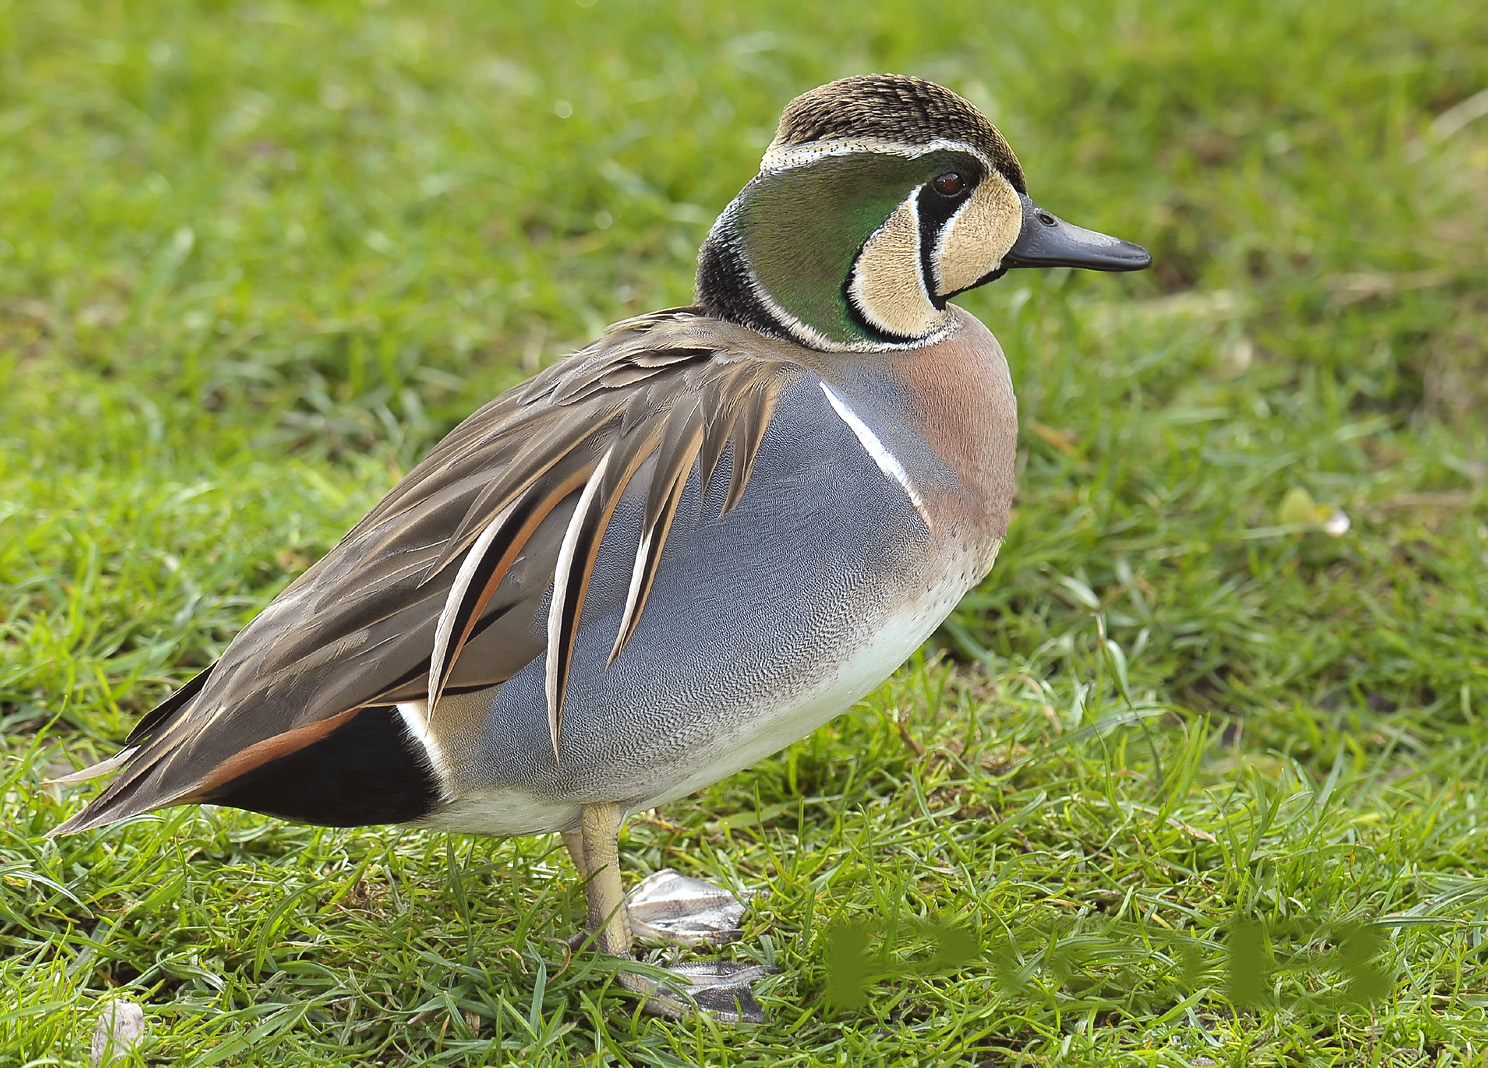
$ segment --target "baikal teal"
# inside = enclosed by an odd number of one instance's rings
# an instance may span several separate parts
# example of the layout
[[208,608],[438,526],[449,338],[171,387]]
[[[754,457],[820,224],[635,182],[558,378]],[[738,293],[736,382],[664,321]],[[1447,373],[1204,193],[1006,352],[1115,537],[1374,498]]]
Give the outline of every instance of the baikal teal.
[[[1134,271],[1150,262],[1141,247],[1064,223],[1031,201],[1019,163],[992,124],[955,93],[912,77],[862,76],[829,83],[790,102],[757,176],[719,218],[700,254],[695,304],[632,319],[479,409],[433,449],[349,534],[247,625],[216,662],[141,720],[116,756],[69,779],[115,774],[105,789],[54,833],[81,832],[171,804],[229,805],[326,826],[404,823],[493,836],[560,832],[587,884],[589,936],[602,952],[629,958],[636,937],[707,946],[735,939],[745,904],[726,891],[666,869],[623,892],[616,839],[624,816],[691,793],[784,747],[850,707],[909,656],[992,566],[1007,529],[1014,489],[1016,404],[1004,354],[986,327],[948,301],[1017,267],[1056,265]],[[729,1022],[761,1018],[750,987],[762,968],[719,962],[676,965],[667,983],[620,972],[650,1011],[679,1018],[700,1009]]]

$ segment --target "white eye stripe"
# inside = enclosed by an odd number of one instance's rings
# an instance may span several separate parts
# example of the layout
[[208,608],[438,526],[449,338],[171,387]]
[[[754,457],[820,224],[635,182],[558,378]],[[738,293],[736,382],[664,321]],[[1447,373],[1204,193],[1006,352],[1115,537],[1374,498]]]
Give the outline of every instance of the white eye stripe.
[[769,173],[812,164],[826,157],[857,154],[890,155],[913,159],[938,151],[964,152],[978,160],[990,171],[996,168],[984,153],[969,143],[950,139],[940,139],[915,145],[869,140],[849,140],[843,139],[782,146],[772,142],[761,161],[760,174]]
[[830,387],[826,382],[820,382],[820,387],[835,412],[853,432],[865,450],[886,477],[897,483],[905,492],[929,531],[935,534],[936,526],[925,504],[904,467],[867,425]]

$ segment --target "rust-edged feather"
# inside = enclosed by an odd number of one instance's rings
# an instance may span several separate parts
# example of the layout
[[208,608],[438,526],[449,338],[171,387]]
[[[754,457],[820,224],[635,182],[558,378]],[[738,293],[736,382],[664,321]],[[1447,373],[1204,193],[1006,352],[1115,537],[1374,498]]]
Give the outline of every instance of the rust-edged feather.
[[58,828],[58,833],[82,830],[171,803],[203,799],[222,784],[352,721],[357,710],[426,700],[429,732],[442,742],[468,735],[478,724],[446,720],[440,696],[497,686],[538,656],[545,657],[547,710],[555,756],[560,752],[562,712],[575,641],[600,546],[623,497],[643,501],[631,575],[610,661],[621,655],[642,616],[682,494],[695,469],[706,483],[731,458],[724,511],[739,503],[780,392],[801,370],[799,348],[683,308],[620,323],[608,336],[486,404],[439,443],[331,552],[287,588],[234,640],[216,664],[143,719],[131,736],[123,770],[89,808]]

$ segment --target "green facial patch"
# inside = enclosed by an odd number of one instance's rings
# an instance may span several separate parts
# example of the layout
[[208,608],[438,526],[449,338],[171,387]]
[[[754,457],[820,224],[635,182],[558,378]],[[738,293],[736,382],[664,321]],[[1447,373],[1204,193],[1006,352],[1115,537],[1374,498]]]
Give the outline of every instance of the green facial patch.
[[916,187],[943,172],[966,166],[957,153],[939,152],[913,158],[867,152],[825,157],[806,165],[760,176],[743,191],[736,224],[741,248],[759,283],[782,309],[832,340],[847,343],[875,340],[851,315],[843,289],[859,249]]

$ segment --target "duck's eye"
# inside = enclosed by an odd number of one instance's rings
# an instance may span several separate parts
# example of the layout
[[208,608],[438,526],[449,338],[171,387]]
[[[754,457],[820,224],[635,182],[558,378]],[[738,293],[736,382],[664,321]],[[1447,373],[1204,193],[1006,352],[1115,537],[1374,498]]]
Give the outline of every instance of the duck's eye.
[[958,172],[946,172],[936,177],[931,184],[933,188],[938,194],[948,197],[956,196],[965,190],[967,182]]

